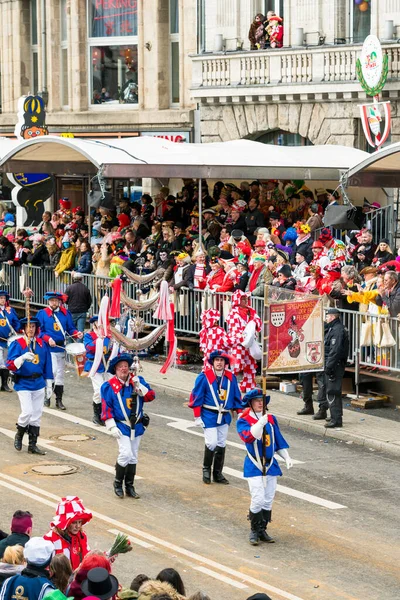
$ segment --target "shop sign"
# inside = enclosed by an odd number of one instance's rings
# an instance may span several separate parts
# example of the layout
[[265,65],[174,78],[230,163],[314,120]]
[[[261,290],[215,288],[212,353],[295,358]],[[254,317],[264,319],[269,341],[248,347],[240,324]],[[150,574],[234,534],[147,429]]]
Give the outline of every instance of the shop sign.
[[92,26],[91,37],[98,37],[133,36],[137,35],[137,10],[138,4],[137,0],[91,0],[92,12]]
[[177,143],[190,143],[190,132],[166,132],[152,131],[150,132],[141,132],[141,136],[154,137],[163,139]]
[[365,39],[362,50],[361,55],[356,64],[357,76],[366,94],[373,97],[378,95],[382,90],[386,82],[388,71],[388,54],[383,55],[382,48],[379,40],[375,35],[370,35]]

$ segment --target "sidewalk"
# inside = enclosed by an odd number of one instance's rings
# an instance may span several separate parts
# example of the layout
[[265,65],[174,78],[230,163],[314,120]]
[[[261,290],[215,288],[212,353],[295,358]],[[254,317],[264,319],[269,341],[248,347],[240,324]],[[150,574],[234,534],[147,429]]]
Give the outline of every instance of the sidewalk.
[[[344,410],[344,426],[340,429],[326,429],[323,421],[314,421],[311,416],[299,416],[295,413],[304,405],[300,399],[275,391],[269,392],[271,399],[271,408],[281,424],[297,428],[304,431],[353,443],[377,450],[384,451],[393,455],[400,456],[400,423],[360,412]],[[182,369],[171,369],[164,375],[159,372],[161,365],[143,360],[142,364],[145,378],[154,386],[159,393],[165,392],[181,398],[189,399],[190,393],[194,385],[196,374]]]

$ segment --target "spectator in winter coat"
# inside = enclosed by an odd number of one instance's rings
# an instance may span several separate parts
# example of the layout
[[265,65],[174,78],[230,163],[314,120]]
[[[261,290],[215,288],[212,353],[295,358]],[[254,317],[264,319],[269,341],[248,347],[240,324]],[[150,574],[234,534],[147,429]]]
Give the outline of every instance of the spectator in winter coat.
[[4,263],[13,264],[15,256],[15,249],[12,243],[4,236],[0,236],[0,263]]
[[85,327],[87,313],[89,310],[92,303],[92,298],[88,288],[82,281],[82,274],[80,273],[74,272],[72,276],[72,284],[66,288],[66,292],[68,309],[70,311],[74,324],[78,331],[83,332]]
[[29,541],[32,531],[32,515],[30,512],[26,511],[17,510],[13,515],[10,528],[12,533],[4,539],[0,541],[0,560],[2,557],[7,547],[17,545],[25,546],[25,544]]
[[61,255],[61,250],[55,241],[55,238],[51,238],[46,242],[46,246],[49,256],[49,265],[52,270],[56,270],[55,269],[60,259]]
[[88,242],[81,242],[80,249],[81,254],[79,259],[78,266],[75,270],[75,272],[85,274],[90,274],[92,271],[92,255],[90,246]]
[[61,254],[60,259],[55,269],[55,277],[58,278],[64,271],[72,269],[74,266],[76,251],[75,245],[68,241],[62,242],[62,250]]
[[390,317],[397,317],[400,313],[400,284],[397,272],[391,271],[387,271],[384,275],[384,283],[385,291],[381,295],[377,297],[375,301],[378,306],[382,306],[384,302],[387,306]]
[[287,263],[281,266],[277,272],[277,281],[272,284],[276,287],[292,290],[295,290],[296,284],[296,280],[292,276],[292,272],[290,267]]
[[264,214],[259,210],[259,199],[252,198],[249,202],[249,209],[245,216],[245,220],[247,228],[247,236],[251,244],[254,244],[255,240],[255,233],[258,228],[263,228],[265,224]]
[[169,283],[170,291],[172,292],[178,290],[182,287],[188,287],[189,289],[193,289],[193,274],[191,266],[191,259],[189,255],[185,253],[181,253],[176,257],[176,261],[177,267]]
[[15,545],[13,546],[8,546],[5,551],[3,555],[2,560],[0,563],[0,588],[6,579],[16,575],[20,574],[25,567],[25,562],[23,552],[23,546],[19,545]]
[[264,48],[265,42],[265,37],[264,26],[265,16],[259,12],[254,18],[249,30],[248,38],[250,42],[250,46],[251,50],[256,50]]
[[33,237],[33,252],[27,255],[27,262],[34,266],[48,266],[50,263],[49,253],[44,241],[44,236],[40,234],[35,234]]
[[321,217],[318,212],[318,205],[314,203],[309,206],[308,211],[309,217],[306,223],[310,228],[310,232],[313,233],[315,230],[320,229],[323,227],[323,222]]

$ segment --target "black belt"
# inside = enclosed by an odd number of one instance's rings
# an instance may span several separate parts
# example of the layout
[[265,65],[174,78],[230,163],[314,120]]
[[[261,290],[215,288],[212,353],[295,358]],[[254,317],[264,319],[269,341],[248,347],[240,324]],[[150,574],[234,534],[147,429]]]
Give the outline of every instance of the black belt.
[[34,373],[31,375],[20,375],[18,376],[22,379],[31,379],[33,380],[38,379],[43,376],[41,373]]

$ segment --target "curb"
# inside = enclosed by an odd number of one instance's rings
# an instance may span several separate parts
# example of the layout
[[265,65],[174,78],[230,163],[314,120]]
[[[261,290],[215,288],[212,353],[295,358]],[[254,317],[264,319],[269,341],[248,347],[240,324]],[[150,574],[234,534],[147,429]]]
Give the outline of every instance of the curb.
[[[278,417],[280,424],[292,427],[300,430],[318,435],[323,438],[331,438],[346,442],[350,441],[357,445],[383,452],[400,457],[400,444],[396,445],[391,442],[357,434],[341,429],[327,429],[323,426],[311,420],[308,422],[290,415],[280,413],[276,411],[273,413]],[[160,382],[152,384],[157,392],[176,396],[178,398],[189,399],[189,392]]]

